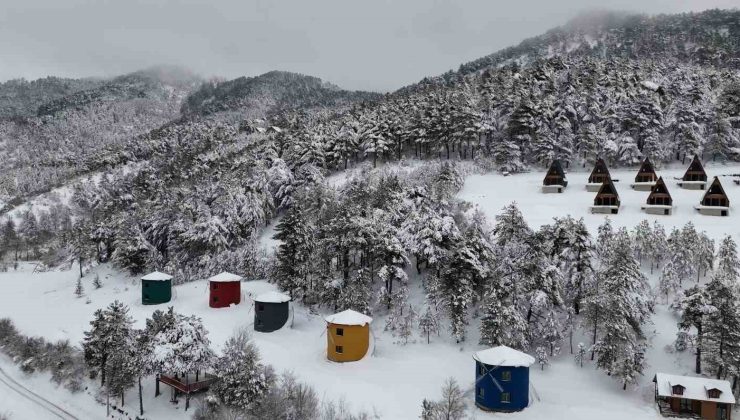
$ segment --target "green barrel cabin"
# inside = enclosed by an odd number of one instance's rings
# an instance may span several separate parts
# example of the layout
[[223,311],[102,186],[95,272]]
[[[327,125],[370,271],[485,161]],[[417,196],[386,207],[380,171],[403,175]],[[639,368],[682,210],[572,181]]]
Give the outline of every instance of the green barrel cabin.
[[147,305],[153,305],[166,303],[171,300],[172,290],[172,276],[168,274],[156,271],[146,275],[141,278],[142,298],[142,304]]

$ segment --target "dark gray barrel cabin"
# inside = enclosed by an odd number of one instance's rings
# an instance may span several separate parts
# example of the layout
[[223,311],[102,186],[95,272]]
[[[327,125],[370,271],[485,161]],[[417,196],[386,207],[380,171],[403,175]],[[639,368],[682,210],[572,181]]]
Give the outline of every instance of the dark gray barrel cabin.
[[290,297],[284,294],[277,292],[268,292],[257,296],[254,300],[254,330],[260,332],[273,332],[283,327],[288,322],[290,311]]

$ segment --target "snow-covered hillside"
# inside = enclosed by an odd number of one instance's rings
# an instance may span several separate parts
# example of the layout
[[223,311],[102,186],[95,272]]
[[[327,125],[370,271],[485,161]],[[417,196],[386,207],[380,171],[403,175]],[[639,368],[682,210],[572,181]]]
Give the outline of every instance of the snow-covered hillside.
[[[274,333],[254,333],[253,337],[265,361],[279,371],[293,371],[298,377],[314,386],[322,397],[332,399],[346,398],[353,407],[374,410],[384,419],[409,419],[418,417],[422,398],[438,398],[440,384],[448,377],[454,377],[464,387],[473,418],[498,418],[502,415],[488,414],[473,408],[474,365],[471,353],[484,348],[478,344],[478,319],[474,315],[466,343],[456,344],[445,330],[429,344],[417,336],[407,345],[396,344],[397,339],[383,330],[384,316],[373,321],[373,354],[356,363],[336,364],[326,360],[325,312],[313,313],[300,305],[294,305],[293,326]],[[653,317],[653,325],[646,328],[651,346],[647,356],[646,374],[636,388],[622,391],[618,383],[594,368],[590,360],[582,369],[577,366],[566,345],[561,355],[544,370],[532,369],[533,394],[530,409],[507,416],[516,419],[647,419],[659,417],[652,401],[652,374],[657,371],[691,375],[691,354],[667,351],[675,338],[677,318],[665,305],[659,304]],[[129,306],[137,327],[143,327],[145,319],[158,307],[141,305],[138,280],[103,265],[85,277],[86,297],[76,298],[74,292],[77,270],[62,272],[34,272],[32,265],[22,264],[18,270],[0,274],[0,317],[11,317],[23,333],[79,343],[95,310],[117,299]],[[589,214],[588,207],[594,195],[584,189],[587,172],[569,173],[569,187],[564,194],[542,194],[539,190],[542,174],[534,172],[506,177],[496,174],[470,175],[458,196],[473,203],[492,219],[508,203],[516,201],[533,229],[549,222],[556,216],[584,217],[593,234],[605,216]],[[703,192],[680,190],[671,178],[680,175],[682,168],[659,171],[668,182],[676,207],[674,216],[647,216],[639,210],[648,193],[633,191],[628,187],[635,170],[613,170],[622,202],[620,213],[610,217],[615,225],[632,228],[642,219],[658,219],[668,228],[691,222],[717,240],[727,233],[738,236],[737,212],[725,218],[699,216],[693,209]],[[276,287],[261,280],[246,281],[242,290],[246,299],[240,305],[225,309],[208,308],[207,283],[203,280],[175,286],[172,304],[179,313],[200,315],[217,351],[236,328],[252,325],[253,307],[250,297]],[[91,410],[105,410],[87,393],[72,397],[64,390],[52,390],[44,387],[47,397],[82,415]],[[169,403],[166,396],[153,399],[153,382],[151,378],[145,382],[146,407],[151,418],[183,418],[182,411]],[[732,203],[740,202],[740,189],[727,178],[722,178]],[[740,172],[738,166],[708,166],[710,176]],[[414,282],[409,303],[421,305],[424,298],[419,282]],[[96,291],[90,282],[97,273],[105,284]],[[263,238],[262,244],[274,246],[270,230]],[[12,365],[4,364],[5,370],[15,370],[17,376],[23,376]],[[131,407],[135,405],[135,390],[130,390]],[[589,344],[588,338],[576,337],[574,341]],[[655,288],[658,276],[650,276],[651,284]],[[330,181],[342,183],[343,176]]]

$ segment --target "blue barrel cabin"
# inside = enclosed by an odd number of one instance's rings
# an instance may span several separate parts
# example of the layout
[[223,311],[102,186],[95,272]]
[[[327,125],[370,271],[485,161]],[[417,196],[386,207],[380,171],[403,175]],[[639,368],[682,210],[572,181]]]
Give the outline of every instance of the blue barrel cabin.
[[254,298],[254,303],[255,307],[254,314],[254,330],[260,332],[272,332],[281,329],[287,323],[290,313],[289,303],[291,299],[288,295],[272,291],[261,294]]
[[506,346],[499,346],[486,350],[476,352],[473,357],[476,362],[476,375],[475,398],[476,406],[485,411],[512,412],[522,410],[529,405],[529,367],[536,362],[532,356]]

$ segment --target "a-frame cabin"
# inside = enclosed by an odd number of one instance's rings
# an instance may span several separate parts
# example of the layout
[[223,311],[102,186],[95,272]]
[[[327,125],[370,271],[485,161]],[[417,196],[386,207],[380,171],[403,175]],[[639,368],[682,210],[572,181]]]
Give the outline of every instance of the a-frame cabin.
[[707,175],[701,162],[697,156],[694,156],[690,164],[681,181],[677,182],[679,186],[686,189],[701,190],[705,190],[707,183]]
[[545,193],[562,193],[567,186],[568,182],[561,164],[559,160],[554,160],[550,166],[543,181],[542,192]]
[[592,171],[588,179],[586,186],[587,191],[594,192],[600,191],[601,186],[608,180],[612,180],[611,179],[610,173],[606,164],[602,158],[598,158]]
[[614,184],[610,177],[602,185],[595,198],[594,199],[594,204],[591,208],[592,213],[596,213],[617,214],[620,206],[620,199]]
[[700,214],[718,216],[729,216],[729,199],[725,191],[720,182],[718,177],[714,177],[714,180],[704,195],[699,205],[695,207],[699,212]]
[[643,205],[642,208],[647,214],[668,215],[672,214],[673,205],[673,200],[663,179],[659,177],[652,189],[647,199],[646,205]]
[[651,191],[656,182],[658,178],[653,165],[649,158],[645,158],[635,178],[635,182],[631,186],[634,190],[643,191]]

